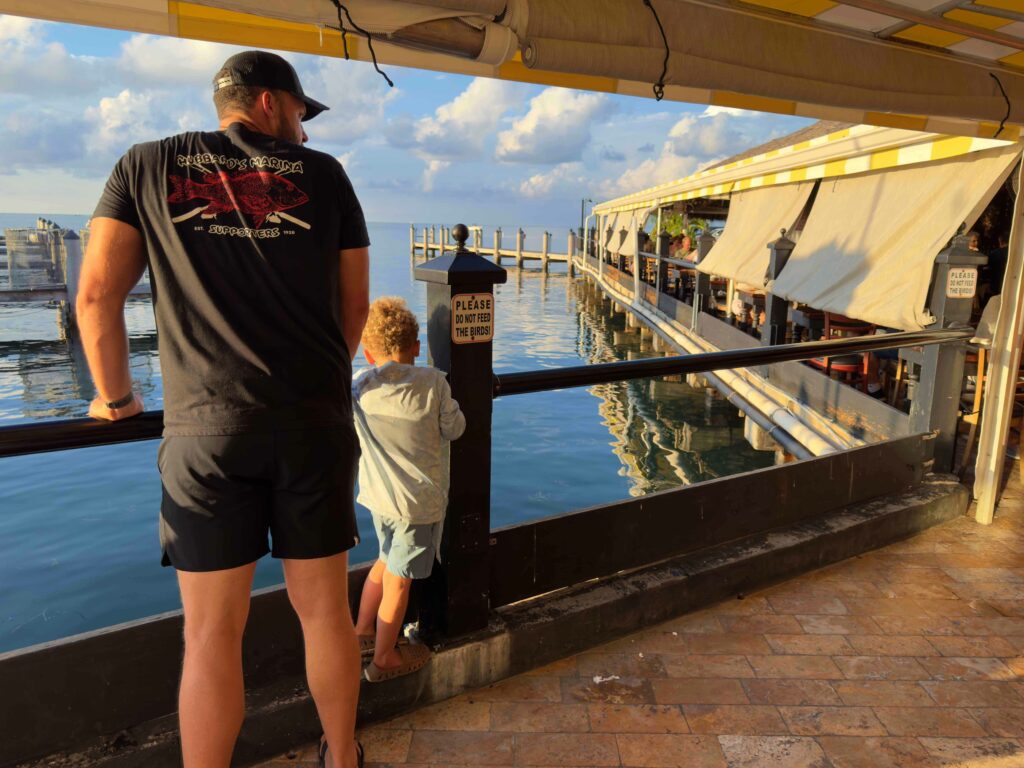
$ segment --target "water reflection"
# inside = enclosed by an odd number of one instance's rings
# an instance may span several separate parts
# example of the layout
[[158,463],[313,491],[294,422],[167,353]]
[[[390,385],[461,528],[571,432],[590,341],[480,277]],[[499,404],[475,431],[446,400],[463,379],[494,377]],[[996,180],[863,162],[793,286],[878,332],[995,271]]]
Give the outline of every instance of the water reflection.
[[[601,400],[599,411],[613,439],[612,448],[622,464],[622,473],[632,479],[631,495],[636,496],[772,465],[774,453],[754,451],[743,438],[743,419],[734,408],[710,389],[694,389],[675,376],[596,385],[588,391]],[[659,356],[652,335],[628,327],[625,315],[613,311],[613,305],[589,281],[573,281],[578,311],[579,327],[577,342],[578,355],[589,363],[608,362]]]
[[[11,423],[84,416],[95,393],[84,350],[77,334],[60,331],[55,339],[0,340],[0,421]],[[159,408],[162,395],[155,329],[130,334],[130,367],[133,379],[148,408]],[[55,322],[60,313],[53,307]]]

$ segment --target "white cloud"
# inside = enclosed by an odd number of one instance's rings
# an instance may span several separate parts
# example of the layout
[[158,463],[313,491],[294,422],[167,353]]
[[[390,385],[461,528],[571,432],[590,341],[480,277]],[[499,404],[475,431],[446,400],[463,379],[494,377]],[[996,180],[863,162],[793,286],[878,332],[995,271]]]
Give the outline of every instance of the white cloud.
[[671,145],[675,154],[689,154],[709,159],[730,152],[742,144],[742,136],[735,128],[731,116],[721,113],[711,117],[696,117],[688,116],[681,119],[670,129],[667,140]]
[[670,148],[666,148],[659,157],[648,159],[628,169],[619,177],[605,183],[602,189],[609,197],[638,191],[651,186],[683,178],[695,172],[702,164],[698,158],[691,156],[682,156],[674,154]]
[[717,115],[726,115],[734,117],[748,117],[758,115],[756,113],[737,108],[708,105],[701,116],[709,117],[713,117]]
[[143,140],[153,138],[157,133],[152,123],[153,99],[152,93],[138,93],[125,88],[116,97],[105,97],[100,100],[99,104],[86,110],[85,119],[93,126],[86,139],[86,147],[92,153],[101,154],[122,151],[131,145]]
[[591,123],[607,106],[607,98],[602,94],[587,93],[552,87],[546,89],[531,100],[529,110],[525,116],[515,121],[510,129],[499,134],[496,155],[497,159],[512,162],[555,164],[579,160],[591,137]]
[[59,43],[47,43],[45,37],[46,23],[16,16],[0,15],[0,93],[31,96],[37,99],[42,95],[82,93],[92,91],[99,82],[98,61],[90,57],[73,57]]
[[389,88],[380,76],[367,64],[322,57],[303,57],[294,62],[305,93],[330,108],[305,125],[306,130],[313,141],[346,145],[363,138],[380,129],[384,124],[387,105],[399,95],[399,88]]
[[393,148],[410,150],[425,163],[421,181],[423,191],[432,191],[438,174],[448,169],[455,160],[472,160],[481,156],[507,112],[523,103],[525,89],[521,85],[485,78],[474,78],[462,93],[436,109],[433,114],[416,119],[409,116],[400,116],[388,122],[385,131],[387,140]]
[[227,58],[242,49],[238,47],[203,41],[137,34],[122,44],[117,66],[123,77],[123,81],[134,86],[188,85],[203,89],[205,95],[212,93],[213,76]]
[[506,112],[523,102],[523,88],[515,84],[486,78],[475,78],[464,91],[454,99],[437,108],[433,116],[426,116],[414,121],[401,119],[394,122],[388,136],[394,146],[415,148],[424,158],[451,159],[479,156]]
[[431,159],[426,161],[426,166],[422,175],[422,188],[424,192],[433,192],[436,176],[441,172],[452,166],[450,161],[435,159]]
[[535,174],[520,183],[519,191],[522,196],[528,198],[549,198],[569,194],[576,198],[578,190],[587,188],[588,182],[582,173],[582,165],[578,162],[560,163],[551,170]]

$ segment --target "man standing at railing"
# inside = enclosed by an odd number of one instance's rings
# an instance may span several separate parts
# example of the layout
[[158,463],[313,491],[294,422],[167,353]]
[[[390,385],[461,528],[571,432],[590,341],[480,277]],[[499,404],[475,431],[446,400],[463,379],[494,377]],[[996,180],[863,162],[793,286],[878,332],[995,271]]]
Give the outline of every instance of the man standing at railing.
[[358,453],[350,400],[351,363],[365,323],[368,305],[368,238],[361,207],[343,170],[334,157],[302,147],[307,138],[301,123],[327,108],[304,95],[296,73],[283,58],[256,50],[232,56],[214,78],[214,99],[221,125],[217,132],[192,132],[132,147],[116,166],[94,215],[77,301],[79,328],[99,395],[90,408],[90,416],[117,421],[138,414],[144,408],[130,381],[124,300],[149,263],[165,393],[164,438],[158,457],[163,489],[160,524],[163,564],[176,567],[185,616],[185,651],[179,699],[180,732],[185,767],[227,768],[244,716],[241,646],[256,561],[269,551],[282,560],[287,589],[304,631],[308,682],[326,734],[321,756],[331,768],[352,768],[363,761],[354,734],[360,655],[347,600],[347,552],[357,541],[353,491]]

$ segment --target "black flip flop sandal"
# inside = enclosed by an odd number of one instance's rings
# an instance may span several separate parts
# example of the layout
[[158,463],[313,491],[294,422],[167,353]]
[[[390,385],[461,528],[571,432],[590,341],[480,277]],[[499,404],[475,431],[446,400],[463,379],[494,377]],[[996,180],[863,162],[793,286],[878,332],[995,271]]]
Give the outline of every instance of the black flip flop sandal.
[[[328,746],[324,735],[321,736],[319,751],[319,768],[326,768],[326,755],[328,750]],[[358,768],[364,768],[364,751],[360,742],[356,739],[357,759],[357,764]]]

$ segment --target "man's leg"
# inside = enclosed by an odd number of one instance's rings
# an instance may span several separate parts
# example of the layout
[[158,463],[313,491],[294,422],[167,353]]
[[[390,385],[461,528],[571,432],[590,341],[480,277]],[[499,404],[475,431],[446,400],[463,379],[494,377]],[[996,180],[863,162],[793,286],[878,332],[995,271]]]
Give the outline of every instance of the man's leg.
[[248,614],[255,562],[238,568],[208,572],[177,571],[184,613],[185,652],[179,698],[179,715],[184,768],[228,768],[233,750],[244,716],[244,690],[242,670],[242,638]]
[[412,579],[396,575],[385,569],[383,576],[383,597],[377,616],[377,626],[375,648],[373,663],[380,669],[393,668],[402,665],[402,658],[395,649],[409,601]]
[[379,558],[374,564],[367,576],[362,590],[358,618],[356,624],[356,634],[362,636],[376,635],[376,620],[383,596],[383,579],[385,571],[385,563]]
[[305,645],[307,680],[329,745],[328,764],[329,768],[353,768],[357,765],[354,735],[360,676],[360,654],[348,602],[347,577],[347,552],[328,557],[311,559],[282,559],[289,598],[302,624]]

